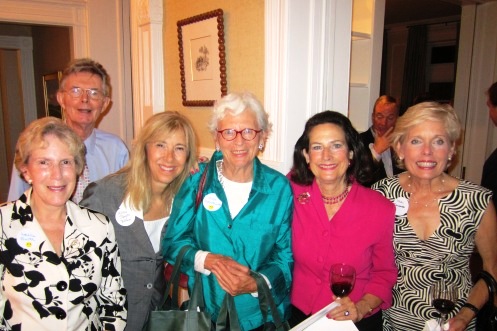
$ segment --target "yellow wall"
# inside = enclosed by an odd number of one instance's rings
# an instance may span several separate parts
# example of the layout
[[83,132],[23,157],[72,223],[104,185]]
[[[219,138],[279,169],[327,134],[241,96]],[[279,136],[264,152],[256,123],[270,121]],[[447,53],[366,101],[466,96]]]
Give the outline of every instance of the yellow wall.
[[165,110],[177,110],[183,113],[192,121],[198,136],[200,147],[213,149],[214,145],[212,137],[207,128],[207,123],[210,117],[211,107],[184,107],[182,104],[180,78],[178,40],[176,21],[220,8],[224,11],[224,25],[226,52],[227,80],[228,91],[249,91],[253,93],[263,102],[264,84],[264,0],[177,0],[164,0],[164,28],[165,84]]

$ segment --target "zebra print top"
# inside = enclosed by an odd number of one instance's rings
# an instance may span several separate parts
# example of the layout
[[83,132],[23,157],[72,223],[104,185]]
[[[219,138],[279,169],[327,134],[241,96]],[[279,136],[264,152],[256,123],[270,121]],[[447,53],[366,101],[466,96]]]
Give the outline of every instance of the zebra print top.
[[[410,225],[407,218],[407,212],[410,194],[400,186],[398,175],[376,182],[372,187],[396,204],[396,218],[394,230],[394,247],[396,264],[398,268],[397,282],[393,289],[393,304],[391,308],[384,312],[384,330],[395,330],[399,331],[414,330],[422,330],[427,320],[438,317],[436,310],[432,307],[429,291],[431,284],[445,276],[448,282],[453,282],[459,285],[459,299],[456,306],[449,318],[457,312],[466,300],[472,286],[469,264],[469,260],[475,244],[475,235],[485,211],[491,199],[492,193],[488,190],[468,181],[461,180],[455,190],[438,201],[440,213],[440,227],[426,240],[420,240]],[[467,330],[473,330],[475,326],[471,325]]]

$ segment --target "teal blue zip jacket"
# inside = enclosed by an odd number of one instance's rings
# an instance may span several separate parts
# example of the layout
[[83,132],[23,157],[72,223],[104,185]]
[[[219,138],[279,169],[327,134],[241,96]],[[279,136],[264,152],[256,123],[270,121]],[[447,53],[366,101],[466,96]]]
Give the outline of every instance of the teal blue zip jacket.
[[[291,187],[286,177],[272,168],[262,164],[258,158],[254,159],[254,174],[252,188],[247,202],[234,219],[231,218],[226,196],[217,175],[216,162],[222,159],[222,152],[215,152],[209,164],[200,164],[200,171],[187,179],[175,197],[171,214],[162,244],[164,260],[173,263],[180,249],[187,244],[193,247],[184,257],[181,271],[189,275],[189,290],[193,289],[194,277],[194,258],[197,251],[202,250],[231,257],[239,263],[247,266],[252,270],[265,275],[271,284],[271,291],[280,313],[286,320],[289,316],[289,297],[292,279],[293,259],[291,248],[291,224],[293,203]],[[259,306],[258,298],[250,294],[243,294],[235,297],[235,303],[242,330],[250,330],[262,325],[263,321]],[[208,276],[202,275],[205,304],[214,322],[217,318],[225,293],[212,273]],[[202,200],[195,212],[195,200],[200,180],[206,165],[208,166]],[[216,201],[216,207],[212,207],[211,201]]]

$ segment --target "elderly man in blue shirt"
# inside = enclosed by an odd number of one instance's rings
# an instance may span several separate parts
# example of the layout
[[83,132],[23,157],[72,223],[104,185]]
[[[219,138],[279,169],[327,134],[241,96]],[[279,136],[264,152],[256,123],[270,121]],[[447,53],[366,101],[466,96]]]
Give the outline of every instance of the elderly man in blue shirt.
[[[62,109],[64,119],[67,125],[73,129],[83,140],[87,150],[86,159],[87,165],[79,179],[72,200],[77,203],[81,200],[83,191],[88,184],[120,169],[127,163],[129,156],[128,149],[122,140],[115,135],[95,128],[97,121],[109,105],[111,100],[109,94],[110,88],[108,74],[101,64],[87,58],[73,60],[63,72],[61,79],[60,88],[57,94],[57,99]],[[12,175],[8,198],[9,201],[17,199],[29,186],[19,175],[14,167]]]

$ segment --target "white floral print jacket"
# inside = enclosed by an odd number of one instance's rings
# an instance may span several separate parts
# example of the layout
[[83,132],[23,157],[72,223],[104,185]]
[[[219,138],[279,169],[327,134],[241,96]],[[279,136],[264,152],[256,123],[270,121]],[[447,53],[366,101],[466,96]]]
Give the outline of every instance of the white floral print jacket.
[[0,324],[0,330],[123,330],[126,324],[127,310],[126,291],[120,274],[121,263],[112,223],[103,215],[77,205],[70,201],[66,203],[67,213],[61,257],[57,255],[37,220],[33,216],[29,203],[31,188],[19,200],[0,206],[0,262],[4,269],[1,276],[0,307],[4,305],[3,318]]

